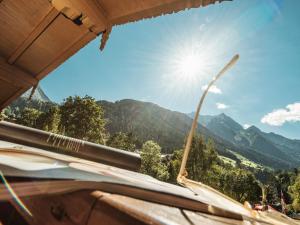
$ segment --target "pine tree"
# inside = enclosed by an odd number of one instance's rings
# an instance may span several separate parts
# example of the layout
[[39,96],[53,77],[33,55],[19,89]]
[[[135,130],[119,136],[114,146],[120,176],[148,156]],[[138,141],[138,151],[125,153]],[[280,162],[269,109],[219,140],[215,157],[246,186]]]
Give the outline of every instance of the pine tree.
[[141,172],[149,175],[161,180],[167,180],[169,176],[166,165],[164,165],[161,161],[161,148],[158,144],[153,141],[148,141],[144,143],[140,153],[142,162],[141,168]]
[[293,199],[292,206],[294,210],[300,212],[300,175],[298,175],[296,179],[294,184],[289,187],[289,192]]

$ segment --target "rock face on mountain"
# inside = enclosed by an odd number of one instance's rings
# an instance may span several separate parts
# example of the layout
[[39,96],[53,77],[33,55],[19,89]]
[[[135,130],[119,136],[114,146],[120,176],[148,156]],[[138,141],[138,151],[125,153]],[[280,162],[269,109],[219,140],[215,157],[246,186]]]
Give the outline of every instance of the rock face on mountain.
[[[281,164],[284,164],[289,167],[296,167],[300,165],[300,140],[292,140],[284,137],[277,134],[271,133],[266,133],[254,126],[252,126],[247,129],[243,129],[243,127],[231,118],[223,113],[216,116],[201,116],[199,119],[205,127],[213,133],[233,144],[240,149],[247,149],[253,153],[262,155],[264,157],[269,159],[273,159]],[[276,167],[274,164],[269,166]],[[190,114],[191,117],[194,114]]]
[[46,111],[52,106],[56,104],[57,103],[52,102],[49,98],[40,87],[37,87],[30,101],[29,98],[31,93],[31,89],[26,92],[20,97],[14,101],[11,105],[6,108],[7,112],[12,116],[17,117],[24,108],[28,107],[37,109],[41,111]]
[[[43,102],[51,102],[51,100],[49,98],[44,92],[40,86],[38,86],[35,91],[32,97],[32,100],[35,100]],[[31,93],[32,89],[29,89],[29,90],[25,92],[22,96],[22,98],[29,98],[29,97]]]

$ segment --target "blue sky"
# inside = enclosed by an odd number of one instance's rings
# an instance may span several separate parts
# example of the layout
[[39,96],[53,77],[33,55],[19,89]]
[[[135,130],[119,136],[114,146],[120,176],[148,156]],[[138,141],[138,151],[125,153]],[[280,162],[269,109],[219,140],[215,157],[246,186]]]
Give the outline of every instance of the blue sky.
[[[235,54],[239,53],[240,59],[234,67],[222,78],[217,82],[215,87],[206,99],[202,114],[218,114],[224,112],[243,125],[254,125],[265,131],[279,133],[291,138],[300,139],[300,103],[300,66],[300,0],[236,0],[202,8],[190,10],[149,20],[114,27],[103,53],[99,51],[100,37],[93,41],[45,78],[41,83],[42,88],[53,101],[60,102],[69,95],[89,95],[97,99],[113,101],[128,98],[153,102],[163,107],[182,112],[189,112],[194,111],[203,87]],[[191,58],[195,61],[191,65],[196,68],[192,71],[186,71],[187,66],[181,64]]]

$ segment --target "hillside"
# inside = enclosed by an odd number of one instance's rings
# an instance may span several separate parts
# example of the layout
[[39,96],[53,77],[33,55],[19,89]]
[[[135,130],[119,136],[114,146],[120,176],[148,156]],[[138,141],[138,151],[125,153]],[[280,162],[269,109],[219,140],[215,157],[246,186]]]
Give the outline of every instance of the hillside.
[[[289,167],[297,167],[300,163],[300,140],[292,140],[276,134],[272,133],[266,133],[254,126],[252,126],[247,129],[243,129],[243,127],[231,118],[225,114],[221,114],[216,116],[201,116],[199,120],[206,128],[215,134],[235,145],[238,149],[249,149],[253,153],[262,155],[262,157],[267,158],[271,158],[281,163],[285,164]],[[189,116],[193,117],[193,114],[189,114]],[[276,166],[270,165],[272,167]]]
[[[200,121],[201,125],[198,126],[197,132],[204,136],[207,140],[210,138],[214,140],[217,150],[221,156],[249,165],[261,165],[277,169],[295,167],[299,166],[300,158],[300,141],[296,140],[291,140],[273,133],[264,133],[255,127],[251,127],[246,130],[239,124],[231,118],[224,114],[216,116],[201,116]],[[139,142],[138,147],[144,142],[148,140],[154,140],[161,146],[164,154],[170,154],[175,150],[183,148],[184,142],[192,123],[192,114],[188,115],[182,113],[169,110],[152,103],[133,100],[131,99],[126,99],[114,102],[97,101],[103,108],[105,113],[104,117],[108,120],[107,129],[111,135],[117,132],[131,132],[137,137]],[[39,87],[34,95],[32,101],[28,101],[28,93],[19,98],[9,107],[10,113],[16,116],[25,107],[30,107],[35,108],[41,111],[45,111],[54,104]]]
[[[164,153],[170,153],[177,149],[182,148],[186,136],[190,128],[192,121],[190,117],[182,113],[169,110],[152,103],[133,100],[129,99],[114,102],[102,101],[97,102],[104,108],[105,116],[109,121],[107,128],[111,134],[119,131],[126,132],[133,132],[141,142],[151,139],[159,143],[162,147]],[[222,155],[238,161],[238,159],[232,152],[234,152],[256,163],[273,168],[284,168],[293,167],[299,165],[297,161],[282,151],[273,143],[261,136],[256,134],[253,130],[253,128],[249,128],[247,132],[236,122],[224,114],[217,117],[213,116],[206,117],[201,121],[205,120],[204,126],[199,124],[198,131],[207,138],[211,138],[215,141],[218,152]]]
[[[186,136],[191,126],[192,120],[183,113],[172,111],[161,107],[155,104],[147,102],[143,102],[129,99],[113,102],[101,101],[97,102],[104,108],[105,116],[109,121],[107,127],[110,133],[120,132],[133,132],[141,142],[148,140],[154,140],[162,146],[164,153],[170,153],[177,149],[182,148]],[[202,126],[199,126],[197,131],[202,133],[207,138],[212,138],[217,139],[218,137]]]

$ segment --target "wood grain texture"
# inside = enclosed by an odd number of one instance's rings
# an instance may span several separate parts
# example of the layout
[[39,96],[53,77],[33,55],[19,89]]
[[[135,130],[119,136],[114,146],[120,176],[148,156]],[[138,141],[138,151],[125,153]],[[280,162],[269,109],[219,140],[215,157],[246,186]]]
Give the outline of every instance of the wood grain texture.
[[107,18],[107,13],[99,1],[95,0],[72,0],[72,4],[83,13],[83,15],[87,17],[91,20],[94,25],[92,29],[92,31],[96,33],[94,34],[99,34],[99,33],[104,31],[109,25],[108,16]]
[[[124,225],[143,225],[147,224],[129,215],[105,202],[98,202],[94,208],[91,214],[90,219],[88,223],[88,225]],[[156,224],[154,223],[150,223],[154,225]]]
[[90,214],[96,200],[90,193],[89,191],[80,191],[71,193],[59,195],[38,196],[31,198],[23,198],[22,200],[24,204],[29,209],[33,216],[31,217],[27,215],[17,206],[15,207],[24,218],[31,225],[51,225],[55,224],[68,225],[86,225],[88,222]]
[[49,1],[41,0],[17,0],[9,1],[11,0],[6,0],[0,3],[0,54],[6,58],[10,57],[17,48],[29,35],[45,16],[49,11],[52,7]]
[[14,65],[9,65],[3,57],[0,57],[0,79],[12,84],[12,85],[21,87],[26,86],[31,86],[35,85],[38,81],[37,79],[33,77],[30,73],[28,73]]
[[10,85],[9,90],[14,90],[10,95],[10,92],[6,92],[4,96],[3,94],[4,97],[0,98],[0,100],[5,100],[2,102],[0,102],[0,110],[6,107],[13,101],[19,97],[26,91],[31,87],[16,88],[12,85]]
[[85,27],[76,25],[70,20],[66,18],[62,15],[59,15],[52,23],[35,41],[18,59],[15,64],[22,68],[27,69],[30,73],[34,74],[38,74],[54,60],[59,55],[63,52],[70,48],[78,39],[88,32]]
[[0,79],[0,108],[5,107],[4,104],[5,106],[5,101],[7,98],[7,96],[12,96],[21,88],[15,86],[10,83]]
[[21,44],[21,46],[20,44],[9,58],[8,61],[11,64],[13,64],[17,59],[38,37],[53,21],[59,14],[59,13],[56,9],[52,8],[51,8],[47,14],[42,20],[33,30]]
[[45,67],[38,73],[36,77],[37,79],[41,79],[47,75],[49,73],[60,65],[66,60],[73,55],[87,44],[92,40],[96,38],[96,36],[94,33],[86,31],[84,34],[77,39],[66,49],[58,55]]

